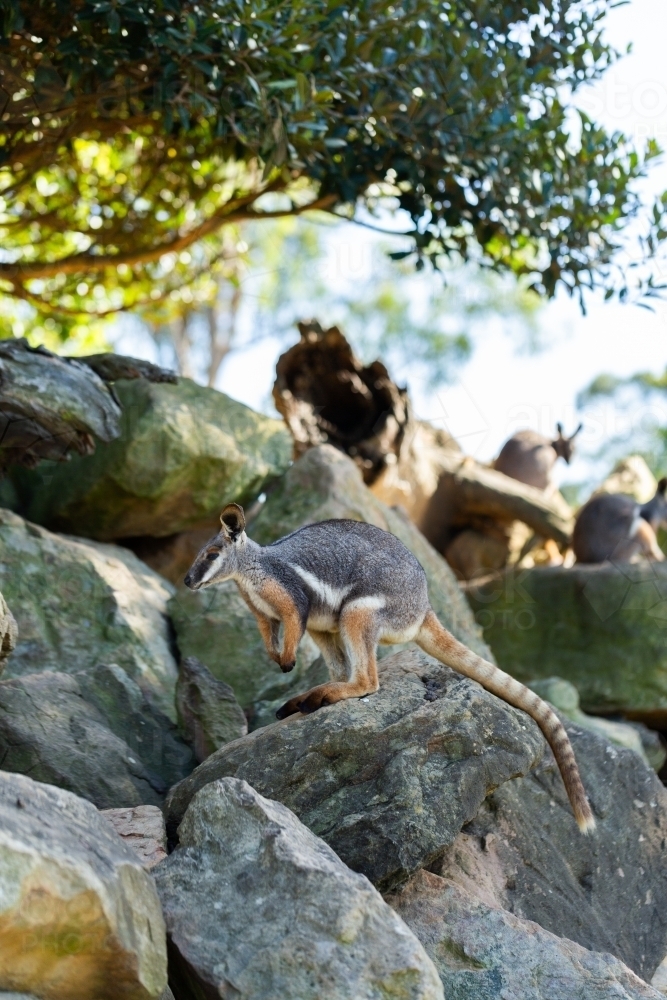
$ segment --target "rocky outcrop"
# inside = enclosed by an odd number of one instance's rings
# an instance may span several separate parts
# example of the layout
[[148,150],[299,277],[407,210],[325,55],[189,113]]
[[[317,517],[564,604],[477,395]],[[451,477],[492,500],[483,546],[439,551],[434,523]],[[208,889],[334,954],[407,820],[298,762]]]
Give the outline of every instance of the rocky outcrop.
[[102,811],[102,815],[109,821],[115,831],[137,856],[145,869],[150,870],[167,857],[166,828],[162,811],[155,806],[143,805],[128,809],[115,808]]
[[74,458],[67,467],[43,465],[38,472],[14,476],[21,512],[28,518],[53,529],[72,532],[103,541],[144,535],[160,537],[183,531],[218,514],[225,503],[233,500],[244,504],[258,495],[270,479],[284,471],[291,457],[290,436],[279,421],[262,416],[214,389],[201,387],[186,379],[179,379],[176,385],[139,380],[115,382],[114,389],[122,408],[121,433],[114,441],[97,447],[94,455]]
[[15,647],[18,639],[18,627],[15,619],[2,594],[0,592],[0,674],[4,668],[5,662]]
[[667,563],[639,563],[635,564],[576,565],[570,568],[542,567],[507,574],[496,580],[468,590],[470,603],[500,666],[521,680],[529,681],[557,675],[571,682],[579,692],[583,711],[603,714],[621,711],[633,718],[655,723],[658,729],[667,727],[667,647],[665,640],[667,577]]
[[170,628],[166,613],[168,599],[173,591],[169,584],[124,548],[93,543],[47,531],[6,510],[0,508],[0,587],[15,614],[19,629],[19,640],[6,668],[4,676],[13,677],[44,670],[72,673],[89,669],[99,663],[116,663],[137,683],[153,705],[175,721],[174,692],[178,669],[171,648]]
[[511,778],[528,772],[543,755],[544,741],[533,721],[466,679],[417,652],[406,650],[381,661],[379,693],[365,698],[345,701],[306,716],[296,716],[259,730],[217,751],[169,793],[166,812],[172,835],[196,792],[221,777],[233,776],[247,780],[258,791],[287,805],[314,833],[324,838],[348,866],[367,875],[376,886],[387,890],[420,867],[433,863],[457,837],[461,827],[475,816],[489,791]]
[[492,906],[454,883],[420,870],[400,892],[387,899],[423,944],[438,970],[446,997],[473,1000],[507,997],[535,1000],[657,1000],[662,996],[612,955],[590,951],[571,941],[548,932],[534,922],[521,919],[500,908]]
[[548,755],[530,775],[501,785],[488,798],[471,824],[467,825],[432,870],[492,906],[501,907],[523,920],[533,921],[546,930],[596,952],[609,952],[648,982],[667,951],[667,867],[663,848],[667,838],[667,791],[653,771],[644,765],[635,752],[614,747],[600,736],[566,723],[598,826],[591,837],[578,836],[556,767]]
[[169,786],[190,773],[195,762],[191,751],[179,738],[174,724],[150,708],[136,685],[116,665],[97,667],[91,674],[70,675],[47,671],[0,682],[0,767],[7,771],[26,774],[36,780],[56,785],[89,800],[100,808],[139,805],[143,803],[161,804]]
[[632,496],[639,503],[646,503],[655,496],[657,489],[657,481],[643,457],[639,455],[631,455],[617,462],[610,474],[595,493],[619,493]]
[[157,1000],[166,985],[165,927],[154,885],[136,857],[91,804],[71,794],[18,775],[0,774],[0,989],[35,994],[57,1000]]
[[76,360],[61,358],[42,348],[31,348],[24,339],[5,339],[0,342],[0,469],[14,462],[31,467],[46,459],[58,462],[72,454],[89,455],[95,450],[95,441],[110,442],[120,433],[120,408],[108,386],[88,368]]
[[279,996],[311,1000],[346,1000],[395,998],[399,1000],[443,1000],[443,990],[434,967],[415,937],[363,876],[351,872],[322,840],[315,836],[285,807],[262,797],[244,781],[226,777],[207,785],[192,801],[179,828],[180,846],[154,873],[170,939],[170,979],[177,996],[235,997],[239,1000],[274,1000]]
[[238,703],[230,686],[216,679],[204,665],[194,657],[188,657],[181,662],[176,690],[176,704],[179,723],[188,743],[193,747],[196,759],[199,764],[222,746],[246,734],[248,730],[246,717]]

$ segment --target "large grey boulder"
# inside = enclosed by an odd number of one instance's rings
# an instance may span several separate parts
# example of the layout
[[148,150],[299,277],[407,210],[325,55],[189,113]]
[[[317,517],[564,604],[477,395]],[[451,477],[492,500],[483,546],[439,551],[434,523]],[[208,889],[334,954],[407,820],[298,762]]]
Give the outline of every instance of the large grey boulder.
[[[180,740],[174,724],[151,708],[136,685],[115,665],[97,667],[91,674],[70,675],[47,671],[0,682],[0,767],[7,771],[26,774],[34,779],[56,785],[89,800],[100,808],[135,806],[145,803],[161,804],[170,785],[187,775],[194,765],[192,751]],[[105,712],[107,699],[110,711]]]
[[216,752],[170,792],[165,809],[172,835],[197,791],[222,777],[233,776],[247,780],[258,791],[287,805],[316,835],[323,837],[350,868],[363,873],[377,886],[386,890],[420,867],[433,863],[454,840],[463,825],[475,816],[488,793],[511,778],[528,772],[541,758],[545,745],[537,726],[523,713],[510,707],[475,684],[416,651],[408,650],[391,655],[380,664],[380,692],[368,697],[344,701],[307,716],[295,716],[256,731]]
[[181,661],[176,689],[176,705],[180,727],[194,751],[197,762],[201,762],[222,746],[246,734],[248,730],[246,717],[238,703],[230,686],[216,679],[204,665],[194,657],[188,657]]
[[[462,641],[485,657],[492,658],[451,569],[406,516],[377,499],[364,484],[358,468],[352,460],[330,445],[322,445],[306,452],[275,485],[257,516],[249,526],[249,533],[259,544],[268,544],[306,524],[332,518],[350,518],[373,524],[395,534],[417,557],[426,571],[431,602],[442,622]],[[302,642],[294,671],[284,676],[266,652],[253,617],[232,581],[219,586],[194,592],[181,585],[168,605],[182,655],[196,657],[206,664],[213,674],[230,685],[242,706],[251,709],[251,728],[266,720],[268,703],[281,704],[301,687],[305,691],[310,685],[304,682],[319,658],[319,651],[306,635]]]
[[533,922],[516,917],[504,909],[493,906],[457,885],[428,872],[419,871],[398,894],[386,898],[424,945],[439,972],[447,1000],[494,1000],[502,998],[522,1000],[659,1000],[661,995],[612,955],[588,950],[570,940],[556,936]]
[[1,773],[0,778],[0,990],[34,994],[56,1000],[158,1000],[167,981],[165,927],[154,885],[131,850],[125,846],[93,805],[69,793],[21,776]]
[[93,455],[73,458],[66,467],[44,463],[35,473],[21,472],[14,475],[21,513],[32,520],[56,530],[71,532],[104,541],[144,535],[162,537],[190,528],[218,513],[228,501],[248,502],[259,494],[269,480],[284,471],[291,459],[291,440],[282,423],[257,413],[217,391],[182,378],[175,384],[150,382],[144,379],[116,381],[114,388],[122,409],[120,435],[114,440],[98,445]]
[[178,1000],[196,996],[262,1000],[284,997],[293,1000],[386,1000],[442,1000],[444,994],[434,967],[417,940],[364,877],[350,871],[324,842],[312,834],[286,807],[262,797],[244,781],[226,777],[208,785],[195,796],[179,828],[180,846],[154,873],[169,933],[171,955],[170,982]]
[[579,692],[583,711],[605,714],[621,711],[664,727],[667,721],[667,563],[579,565],[570,568],[540,567],[508,574],[469,591],[470,603],[500,666],[517,678],[526,681],[558,675],[573,683]]
[[591,837],[578,836],[554,761],[549,756],[529,775],[498,787],[432,870],[522,919],[533,921],[548,931],[597,952],[610,952],[648,982],[667,951],[667,789],[634,751],[617,748],[599,736],[565,722],[598,825]]
[[8,510],[0,509],[0,587],[18,622],[19,639],[4,672],[8,678],[44,670],[72,673],[89,669],[96,664],[114,662],[132,678],[156,707],[175,722],[174,692],[178,669],[171,648],[170,626],[165,612],[173,588],[126,549],[55,534],[28,522]]

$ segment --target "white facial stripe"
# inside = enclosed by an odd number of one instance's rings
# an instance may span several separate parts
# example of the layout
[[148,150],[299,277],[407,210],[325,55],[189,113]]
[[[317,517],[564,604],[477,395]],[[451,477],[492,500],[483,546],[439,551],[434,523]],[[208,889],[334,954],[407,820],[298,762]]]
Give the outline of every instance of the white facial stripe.
[[352,588],[352,584],[344,587],[336,587],[321,580],[313,574],[299,566],[295,564],[289,564],[292,569],[300,576],[313,592],[317,595],[324,605],[332,610],[338,610],[345,597]]
[[629,537],[632,538],[637,534],[642,524],[643,518],[638,513],[635,517],[631,525],[629,533]]
[[211,580],[218,570],[222,568],[223,557],[222,552],[214,562],[213,561],[202,578],[200,586]]

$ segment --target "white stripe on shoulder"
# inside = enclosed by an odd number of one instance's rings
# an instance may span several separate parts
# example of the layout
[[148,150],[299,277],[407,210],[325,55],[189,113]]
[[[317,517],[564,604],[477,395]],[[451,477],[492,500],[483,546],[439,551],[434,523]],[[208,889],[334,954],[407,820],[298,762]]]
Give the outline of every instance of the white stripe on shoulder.
[[636,514],[631,524],[629,532],[629,537],[631,538],[635,537],[641,526],[643,520],[641,514]]
[[324,604],[332,610],[338,610],[342,602],[352,587],[352,585],[347,585],[343,587],[337,587],[321,580],[309,571],[296,564],[290,563],[288,565],[297,573],[313,592]]
[[370,596],[359,597],[351,601],[346,604],[346,609],[380,610],[386,606],[386,599],[382,596]]

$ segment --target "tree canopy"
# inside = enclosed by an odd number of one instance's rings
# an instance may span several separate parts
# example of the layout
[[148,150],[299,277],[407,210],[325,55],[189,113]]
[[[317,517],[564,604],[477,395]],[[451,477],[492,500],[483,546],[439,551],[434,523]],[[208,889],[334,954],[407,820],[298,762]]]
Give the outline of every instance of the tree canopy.
[[[3,248],[0,281],[9,294],[72,315],[135,306],[197,279],[229,251],[219,233],[224,224],[320,209],[351,218],[362,204],[373,211],[384,197],[409,213],[413,227],[402,255],[436,259],[443,253],[532,277],[536,291],[552,296],[560,281],[573,291],[597,284],[624,296],[628,286],[613,261],[620,229],[641,210],[633,185],[645,166],[620,133],[609,134],[580,113],[580,135],[572,125],[571,93],[599,76],[616,56],[600,35],[606,2],[579,0],[359,0],[0,0],[0,233]],[[656,207],[646,238],[649,251],[666,235],[664,202]]]

